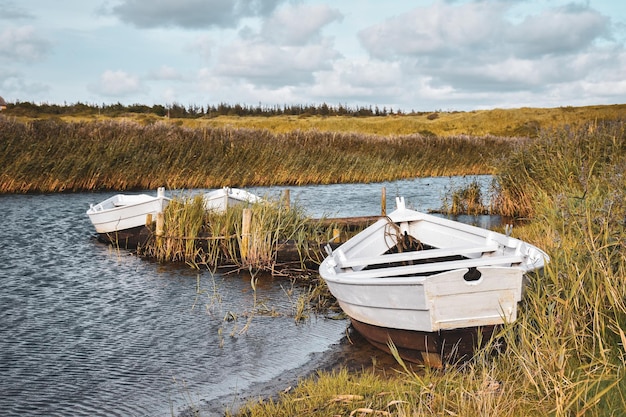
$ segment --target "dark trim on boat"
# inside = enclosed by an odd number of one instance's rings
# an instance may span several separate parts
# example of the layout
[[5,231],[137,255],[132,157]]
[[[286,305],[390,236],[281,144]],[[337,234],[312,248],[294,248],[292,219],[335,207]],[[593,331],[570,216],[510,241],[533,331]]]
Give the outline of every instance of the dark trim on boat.
[[405,361],[436,366],[441,366],[445,363],[452,363],[461,362],[472,357],[477,349],[485,346],[498,326],[486,326],[446,330],[435,332],[425,332],[381,327],[364,323],[351,318],[352,326],[367,340],[376,347],[386,352],[391,353],[388,343],[391,340],[397,349],[400,356]]

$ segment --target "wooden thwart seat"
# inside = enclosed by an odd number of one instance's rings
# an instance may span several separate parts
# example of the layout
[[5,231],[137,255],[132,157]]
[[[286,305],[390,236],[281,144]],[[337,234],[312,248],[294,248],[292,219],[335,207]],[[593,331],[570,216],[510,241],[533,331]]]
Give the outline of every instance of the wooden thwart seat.
[[358,274],[359,279],[366,278],[373,278],[396,277],[404,275],[415,275],[459,269],[486,266],[509,266],[522,263],[524,259],[520,256],[514,255],[510,256],[492,256],[479,258],[421,264],[379,268],[356,271],[352,273],[355,278]]
[[497,251],[498,245],[492,245],[465,247],[434,249],[387,254],[374,257],[364,257],[349,259],[340,259],[337,263],[338,267],[343,268],[373,265],[420,260],[445,257],[457,255],[463,255],[473,253],[487,253]]

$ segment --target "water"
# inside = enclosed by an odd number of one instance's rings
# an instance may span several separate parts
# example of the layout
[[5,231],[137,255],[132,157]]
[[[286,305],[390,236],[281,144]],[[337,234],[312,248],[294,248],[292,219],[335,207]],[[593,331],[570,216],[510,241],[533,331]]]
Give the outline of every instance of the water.
[[[345,335],[347,322],[312,316],[306,323],[296,324],[292,316],[299,289],[288,281],[262,276],[255,296],[247,276],[213,274],[188,268],[163,265],[140,259],[97,242],[85,212],[90,203],[99,202],[113,193],[79,194],[11,195],[0,196],[0,207],[3,222],[0,245],[0,411],[7,416],[175,416],[188,406],[245,391],[256,385],[276,378],[311,361],[312,354],[326,352]],[[292,200],[305,208],[313,216],[357,216],[379,214],[381,187],[386,186],[391,211],[395,194],[403,195],[413,207],[424,210],[438,207],[445,189],[452,185],[452,180],[431,178],[388,183],[290,187]],[[284,188],[267,187],[249,189],[261,195],[279,195]],[[271,316],[260,313],[257,306],[264,306],[276,313]],[[486,187],[490,177],[477,177]]]

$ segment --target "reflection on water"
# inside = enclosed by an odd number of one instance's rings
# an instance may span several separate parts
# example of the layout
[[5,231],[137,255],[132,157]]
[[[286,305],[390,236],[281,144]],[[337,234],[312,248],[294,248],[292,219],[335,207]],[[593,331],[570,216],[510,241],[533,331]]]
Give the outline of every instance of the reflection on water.
[[[288,281],[261,277],[255,293],[250,287],[250,277],[196,272],[184,267],[155,264],[100,244],[92,237],[93,229],[85,214],[89,204],[102,200],[113,193],[91,194],[72,194],[0,196],[4,231],[0,236],[2,258],[0,269],[0,409],[4,415],[165,416],[175,414],[193,398],[206,401],[244,391],[307,363],[313,354],[327,351],[345,335],[347,321],[313,317],[305,323],[296,324],[292,316],[299,289]],[[420,211],[438,207],[445,187],[450,185],[450,179],[424,179],[380,184],[367,184],[291,187],[292,200],[306,208],[312,216],[374,215],[380,212],[380,189],[385,185],[392,208],[394,194],[403,195]],[[262,196],[282,192],[283,188],[253,189]],[[488,185],[489,177],[479,177]]]

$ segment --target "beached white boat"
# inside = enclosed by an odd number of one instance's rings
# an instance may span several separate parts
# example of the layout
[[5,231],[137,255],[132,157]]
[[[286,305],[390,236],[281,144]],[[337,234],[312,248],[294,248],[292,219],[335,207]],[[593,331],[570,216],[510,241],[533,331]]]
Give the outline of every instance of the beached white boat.
[[534,246],[506,235],[439,217],[407,209],[403,198],[398,198],[396,210],[359,233],[330,253],[320,265],[320,274],[357,331],[378,348],[389,351],[388,342],[392,341],[404,359],[419,362],[432,362],[438,356],[447,361],[470,355],[480,339],[487,340],[497,325],[517,320],[517,303],[521,300],[524,273],[542,268],[549,258],[543,251]]
[[206,210],[211,210],[220,212],[224,212],[228,207],[232,207],[238,204],[253,204],[265,201],[260,197],[245,190],[236,188],[224,187],[223,188],[211,191],[203,195],[203,197]]
[[156,214],[163,211],[171,199],[165,196],[165,188],[159,187],[156,196],[152,196],[145,194],[132,195],[126,194],[118,194],[90,207],[86,212],[101,240],[112,242],[126,242],[137,237],[149,222],[156,221]]

